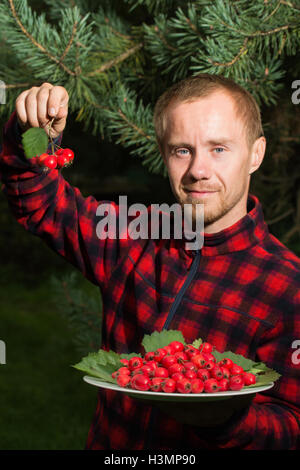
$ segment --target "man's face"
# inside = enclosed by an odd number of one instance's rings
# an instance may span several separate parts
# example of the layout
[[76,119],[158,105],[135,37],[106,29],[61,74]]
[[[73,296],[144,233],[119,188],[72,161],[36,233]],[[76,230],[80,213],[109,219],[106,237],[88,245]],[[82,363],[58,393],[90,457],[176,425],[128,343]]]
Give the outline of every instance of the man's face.
[[251,150],[247,146],[246,134],[243,121],[236,113],[233,100],[227,92],[217,91],[208,96],[200,98],[192,102],[182,102],[168,105],[165,116],[165,131],[162,152],[168,172],[172,190],[177,200],[181,203],[204,204],[204,224],[206,233],[214,233],[231,226],[247,213],[247,200],[251,173],[257,169],[261,163],[265,152],[265,138],[261,137],[256,140]]

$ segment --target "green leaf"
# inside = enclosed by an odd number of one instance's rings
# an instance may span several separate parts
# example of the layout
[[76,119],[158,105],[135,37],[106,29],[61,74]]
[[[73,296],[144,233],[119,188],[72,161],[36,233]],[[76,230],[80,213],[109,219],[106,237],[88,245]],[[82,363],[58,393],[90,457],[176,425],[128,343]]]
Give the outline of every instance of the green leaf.
[[71,367],[75,368],[86,373],[91,376],[96,377],[108,382],[115,383],[117,382],[111,376],[112,373],[122,366],[122,364],[120,361],[121,356],[113,351],[108,352],[103,350],[99,350],[98,352],[91,353],[85,357],[78,363]]
[[195,342],[192,343],[192,347],[193,346],[198,349],[199,349],[200,346],[203,342],[204,341],[200,338],[197,339],[193,341]]
[[146,353],[157,350],[159,348],[165,347],[173,341],[179,341],[185,344],[185,340],[181,332],[177,330],[163,330],[160,332],[156,331],[150,335],[145,335],[143,339],[142,344],[144,348]]
[[45,153],[48,147],[48,136],[44,129],[40,128],[31,128],[22,134],[22,143],[24,150],[25,155],[28,160],[43,153]]
[[217,361],[218,362],[225,358],[229,358],[230,359],[235,363],[240,366],[246,371],[250,371],[250,370],[256,363],[253,361],[244,357],[244,356],[234,353],[230,351],[226,351],[222,353],[219,352],[215,350],[214,349],[213,354]]
[[245,387],[248,388],[257,386],[265,385],[271,382],[275,382],[277,380],[282,376],[274,370],[269,368],[267,372],[264,372],[259,375],[255,374],[256,376],[256,384]]

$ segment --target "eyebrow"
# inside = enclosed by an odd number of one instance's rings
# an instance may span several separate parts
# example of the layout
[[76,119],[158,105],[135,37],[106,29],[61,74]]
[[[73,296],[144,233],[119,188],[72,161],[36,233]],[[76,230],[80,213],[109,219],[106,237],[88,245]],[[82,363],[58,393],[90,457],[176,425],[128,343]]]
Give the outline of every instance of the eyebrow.
[[[210,145],[211,145],[218,146],[216,145],[221,145],[234,144],[235,142],[234,140],[222,137],[215,140],[210,140],[206,142]],[[190,144],[185,142],[175,142],[173,143],[171,142],[167,144],[168,149],[172,149],[175,147],[181,147],[192,148],[194,147]]]

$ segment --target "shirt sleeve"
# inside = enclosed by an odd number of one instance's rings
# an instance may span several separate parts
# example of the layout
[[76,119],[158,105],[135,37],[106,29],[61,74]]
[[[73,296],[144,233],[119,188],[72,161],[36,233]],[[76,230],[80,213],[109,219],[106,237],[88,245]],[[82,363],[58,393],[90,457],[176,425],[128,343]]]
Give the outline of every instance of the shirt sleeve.
[[[98,226],[102,219],[110,217],[118,220],[119,207],[112,201],[97,201],[93,196],[83,197],[79,189],[70,185],[64,178],[61,172],[55,169],[45,172],[42,168],[25,157],[21,142],[20,131],[17,126],[17,120],[15,110],[5,125],[3,132],[3,148],[0,157],[0,178],[3,184],[1,188],[16,219],[28,232],[43,239],[50,248],[63,257],[83,273],[86,278],[96,285],[104,287],[117,260],[122,248],[126,247],[127,239],[115,237],[110,232],[110,224],[107,231]],[[96,215],[100,204],[105,205],[106,212],[101,210],[101,216]],[[61,134],[56,141],[61,142]]]
[[289,294],[294,291],[296,296],[290,299],[288,310],[282,313],[283,318],[279,319],[275,327],[265,333],[260,342],[256,355],[256,362],[263,362],[269,367],[277,371],[281,376],[275,383],[273,387],[265,392],[257,393],[248,407],[242,411],[235,413],[227,424],[217,428],[194,428],[194,432],[201,439],[212,441],[221,449],[230,448],[248,450],[295,450],[300,448],[300,365],[296,359],[296,353],[292,346],[293,342],[300,337],[299,313],[300,301],[300,290],[294,285]]

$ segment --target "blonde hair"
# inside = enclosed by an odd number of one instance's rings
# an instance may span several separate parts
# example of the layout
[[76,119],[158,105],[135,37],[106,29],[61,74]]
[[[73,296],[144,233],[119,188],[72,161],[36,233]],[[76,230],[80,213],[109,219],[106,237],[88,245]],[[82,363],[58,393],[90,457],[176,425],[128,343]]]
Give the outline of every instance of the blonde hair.
[[154,124],[157,141],[162,149],[165,129],[164,122],[165,113],[168,106],[171,102],[189,102],[194,101],[198,98],[205,97],[216,91],[225,90],[233,97],[237,114],[244,122],[248,146],[251,148],[256,139],[264,135],[261,119],[261,114],[259,106],[253,96],[245,89],[232,80],[221,75],[215,75],[206,73],[203,73],[184,79],[169,88],[160,96],[155,105],[154,112]]

